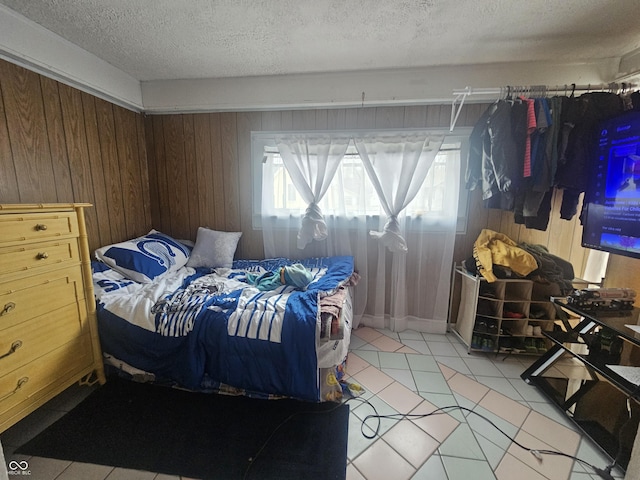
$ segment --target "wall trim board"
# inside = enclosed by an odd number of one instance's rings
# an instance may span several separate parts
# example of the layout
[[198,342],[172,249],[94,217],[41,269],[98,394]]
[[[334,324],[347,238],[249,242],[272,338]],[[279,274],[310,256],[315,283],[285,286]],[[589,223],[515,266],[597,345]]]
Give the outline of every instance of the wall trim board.
[[143,111],[142,95],[139,81],[116,67],[8,8],[0,4],[0,58],[100,98],[127,109],[139,112]]

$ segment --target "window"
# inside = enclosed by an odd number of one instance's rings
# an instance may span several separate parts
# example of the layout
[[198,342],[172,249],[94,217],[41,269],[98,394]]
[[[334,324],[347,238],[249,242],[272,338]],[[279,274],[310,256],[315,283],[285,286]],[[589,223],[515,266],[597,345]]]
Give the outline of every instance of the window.
[[[444,142],[431,167],[422,188],[416,197],[406,209],[406,215],[413,219],[419,219],[436,225],[441,218],[451,217],[452,213],[447,210],[456,203],[449,197],[451,182],[459,181],[460,189],[457,217],[457,230],[460,234],[466,231],[467,193],[463,186],[460,163],[461,158],[466,158],[466,137],[447,135]],[[278,151],[272,134],[264,132],[253,132],[252,137],[254,194],[253,209],[254,227],[260,228],[261,211],[267,212],[271,216],[281,218],[293,216],[301,216],[308,206],[297,191],[291,180]],[[342,216],[347,217],[361,215],[377,217],[384,214],[376,192],[368,177],[353,142],[349,147],[328,190],[319,205],[325,216]]]

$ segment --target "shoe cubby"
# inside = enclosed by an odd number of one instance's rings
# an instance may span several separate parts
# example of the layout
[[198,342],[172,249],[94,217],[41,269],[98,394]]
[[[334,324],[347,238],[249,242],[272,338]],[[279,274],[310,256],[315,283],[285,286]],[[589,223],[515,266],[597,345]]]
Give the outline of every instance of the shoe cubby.
[[482,277],[475,276],[458,266],[455,273],[461,282],[461,292],[459,309],[455,324],[455,330],[471,351],[539,355],[547,351],[551,345],[542,332],[553,330],[556,317],[556,307],[550,300],[550,296],[557,295],[553,285],[542,284],[526,279],[500,279],[490,283]]

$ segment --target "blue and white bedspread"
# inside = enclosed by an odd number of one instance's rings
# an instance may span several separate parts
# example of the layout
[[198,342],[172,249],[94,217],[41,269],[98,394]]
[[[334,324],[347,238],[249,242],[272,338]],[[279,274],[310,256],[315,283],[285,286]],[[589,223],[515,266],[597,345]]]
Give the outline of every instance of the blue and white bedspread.
[[[196,269],[185,267],[145,284],[133,282],[102,263],[93,262],[94,288],[97,300],[99,334],[104,353],[140,370],[154,374],[157,380],[176,382],[187,388],[198,390],[221,384],[264,395],[280,395],[313,401],[320,401],[318,370],[319,299],[331,294],[348,281],[353,272],[353,258],[349,256],[293,260],[282,258],[258,261],[235,260],[231,269]],[[305,292],[286,285],[270,291],[261,291],[245,281],[247,273],[269,272],[294,263],[301,263],[312,272],[314,279]]]

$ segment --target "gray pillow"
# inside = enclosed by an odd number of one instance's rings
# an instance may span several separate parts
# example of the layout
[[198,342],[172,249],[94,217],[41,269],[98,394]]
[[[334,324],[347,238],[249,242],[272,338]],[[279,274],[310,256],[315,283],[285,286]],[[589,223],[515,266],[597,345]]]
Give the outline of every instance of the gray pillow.
[[215,268],[222,267],[231,268],[238,242],[243,232],[227,232],[211,230],[203,227],[199,227],[195,244],[186,266],[191,267],[204,267]]

